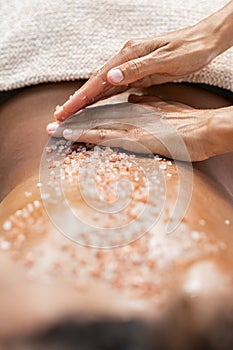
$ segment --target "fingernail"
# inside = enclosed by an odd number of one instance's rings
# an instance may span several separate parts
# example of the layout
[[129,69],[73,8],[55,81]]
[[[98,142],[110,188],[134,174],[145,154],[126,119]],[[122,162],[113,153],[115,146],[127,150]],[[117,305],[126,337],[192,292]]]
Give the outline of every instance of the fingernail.
[[110,81],[114,82],[112,83],[117,83],[121,82],[124,78],[122,71],[119,69],[113,69],[109,71],[107,75]]
[[48,132],[55,132],[58,127],[58,125],[55,121],[55,123],[52,123],[48,124],[47,129]]
[[65,138],[71,138],[73,133],[74,132],[70,129],[65,129],[63,132],[64,139]]

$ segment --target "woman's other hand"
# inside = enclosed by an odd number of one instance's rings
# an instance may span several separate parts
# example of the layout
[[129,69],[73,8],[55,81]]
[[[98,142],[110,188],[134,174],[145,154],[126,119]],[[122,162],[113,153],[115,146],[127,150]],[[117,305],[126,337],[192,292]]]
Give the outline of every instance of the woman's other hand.
[[[170,101],[165,101],[153,96],[144,96],[130,95],[128,104],[110,105],[100,109],[101,113],[97,113],[96,107],[85,109],[78,115],[68,120],[60,125],[57,132],[53,133],[49,132],[51,136],[63,136],[68,140],[121,147],[127,150],[142,153],[147,152],[181,160],[200,161],[220,153],[224,153],[224,149],[219,148],[225,142],[225,138],[220,142],[221,131],[218,126],[223,122],[216,123],[216,116],[220,115],[224,112],[227,116],[227,108],[202,110],[193,108],[184,104]],[[229,140],[232,130],[228,130]]]

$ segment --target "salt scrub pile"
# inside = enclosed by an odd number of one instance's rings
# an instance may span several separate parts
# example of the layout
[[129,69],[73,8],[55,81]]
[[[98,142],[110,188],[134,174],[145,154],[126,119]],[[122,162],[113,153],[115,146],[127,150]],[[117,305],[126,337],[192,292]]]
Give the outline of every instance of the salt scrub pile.
[[[101,148],[97,146],[92,150],[88,150],[84,147],[79,147],[66,156],[62,162],[58,160],[61,148],[60,142],[64,143],[64,139],[57,142],[58,152],[54,151],[54,145],[49,146],[43,163],[50,163],[48,172],[45,171],[41,177],[46,184],[42,187],[42,196],[47,211],[52,221],[64,234],[78,243],[94,247],[108,248],[126,244],[139,238],[153,226],[158,220],[163,208],[165,199],[165,171],[172,163],[165,164],[161,158],[152,156],[148,159],[138,157],[128,154],[114,151],[108,147]],[[58,211],[62,205],[63,218],[61,220]],[[68,153],[66,146],[62,143],[62,150]],[[167,171],[168,177],[173,175]],[[56,203],[60,205],[57,208]]]
[[[145,310],[155,312],[151,306],[163,306],[169,296],[170,290],[174,290],[174,277],[180,268],[188,268],[191,264],[204,259],[217,256],[228,248],[221,240],[213,239],[205,233],[206,221],[201,217],[191,228],[185,218],[176,231],[170,235],[165,234],[164,226],[170,219],[171,213],[170,209],[174,195],[174,186],[167,186],[165,207],[163,208],[166,182],[177,181],[177,170],[174,164],[157,156],[148,159],[138,157],[106,148],[95,147],[93,151],[81,146],[70,149],[71,145],[61,140],[47,148],[45,154],[46,170],[39,182],[47,212],[39,200],[30,200],[29,192],[24,193],[28,204],[11,215],[3,224],[0,240],[1,254],[6,254],[6,258],[11,260],[18,270],[22,270],[28,280],[50,286],[54,285],[69,288],[79,294],[88,293],[102,296],[106,292],[115,297],[116,308],[124,310]],[[73,242],[57,231],[56,227],[63,224],[74,236],[81,245]],[[113,247],[117,245],[116,249],[89,248],[90,245]],[[51,216],[55,226],[49,222],[47,213]],[[129,240],[134,241],[126,245]],[[120,184],[118,190],[115,186]],[[161,216],[157,222],[160,211]]]
[[[26,240],[28,241],[32,240],[32,242],[35,238],[33,234],[35,232],[40,232],[41,236],[45,231],[44,229],[45,219],[43,216],[43,208],[40,200],[34,200],[33,202],[29,202],[26,207],[23,208],[16,211],[14,214],[10,215],[9,219],[4,222],[2,228],[4,234],[1,235],[0,242],[0,250],[8,250],[12,248],[16,249],[20,249]],[[25,196],[28,197],[27,193],[26,191]]]

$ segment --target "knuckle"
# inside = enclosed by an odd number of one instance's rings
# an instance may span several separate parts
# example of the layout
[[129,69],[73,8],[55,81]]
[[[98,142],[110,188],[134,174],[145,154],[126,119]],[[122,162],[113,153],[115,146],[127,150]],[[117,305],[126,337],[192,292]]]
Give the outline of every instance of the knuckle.
[[128,70],[129,70],[134,74],[139,75],[141,73],[141,69],[142,65],[140,61],[135,60],[131,60],[131,61],[128,67],[127,66]]
[[107,135],[107,131],[103,128],[98,128],[97,131],[97,139],[100,141],[104,141],[106,139]]
[[133,48],[137,47],[140,41],[141,40],[135,39],[129,39],[131,40],[127,40],[123,47],[123,49],[126,48]]
[[131,47],[134,41],[133,39],[129,39],[131,40],[127,40],[123,46],[123,48]]

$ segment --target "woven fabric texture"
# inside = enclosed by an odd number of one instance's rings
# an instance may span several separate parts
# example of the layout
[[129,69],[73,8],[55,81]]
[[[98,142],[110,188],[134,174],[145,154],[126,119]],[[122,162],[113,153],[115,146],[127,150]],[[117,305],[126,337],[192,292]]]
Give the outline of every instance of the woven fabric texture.
[[[222,7],[228,1],[218,0],[175,0],[61,0],[8,0],[0,2],[0,91],[8,90],[45,82],[54,82],[88,78],[96,69],[100,67],[112,56],[116,54],[128,39],[155,35],[182,28],[195,23]],[[187,77],[183,81],[203,83],[213,85],[233,91],[233,47],[219,56],[206,67],[200,71]]]

